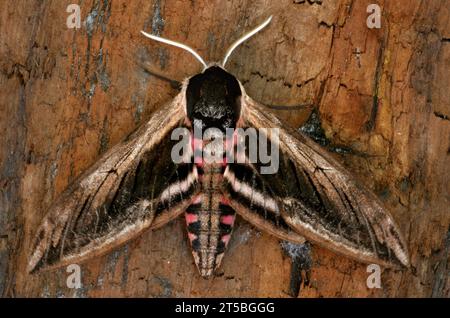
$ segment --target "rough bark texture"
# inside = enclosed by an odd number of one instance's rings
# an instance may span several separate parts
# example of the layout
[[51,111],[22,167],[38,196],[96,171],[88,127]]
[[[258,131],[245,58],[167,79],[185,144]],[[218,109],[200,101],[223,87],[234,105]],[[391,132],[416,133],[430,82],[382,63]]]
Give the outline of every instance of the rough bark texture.
[[[45,211],[60,192],[106,150],[148,119],[154,109],[178,93],[170,84],[150,74],[155,71],[177,81],[201,70],[200,65],[188,53],[147,40],[139,33],[141,29],[189,44],[208,60],[220,60],[228,46],[245,31],[274,14],[271,26],[238,49],[227,67],[245,86],[249,95],[264,104],[283,105],[315,104],[326,135],[332,144],[351,150],[339,155],[348,168],[381,198],[397,220],[409,244],[413,268],[405,271],[383,270],[381,289],[368,289],[366,266],[313,245],[309,286],[301,286],[299,297],[343,297],[449,296],[450,142],[450,0],[376,1],[382,9],[382,29],[369,29],[366,25],[368,0],[278,1],[256,1],[92,0],[80,1],[83,26],[78,31],[66,28],[66,6],[74,1],[1,1],[0,8],[0,220],[0,291],[6,297],[17,296],[135,296],[139,297],[190,296],[257,296],[288,297],[291,261],[282,251],[277,240],[256,230],[243,221],[239,222],[221,269],[222,274],[207,282],[197,274],[187,241],[183,222],[178,220],[154,232],[148,232],[117,251],[82,265],[82,290],[67,289],[65,270],[29,276],[25,271],[31,240]],[[308,117],[312,109],[278,111],[279,116],[298,128]]]

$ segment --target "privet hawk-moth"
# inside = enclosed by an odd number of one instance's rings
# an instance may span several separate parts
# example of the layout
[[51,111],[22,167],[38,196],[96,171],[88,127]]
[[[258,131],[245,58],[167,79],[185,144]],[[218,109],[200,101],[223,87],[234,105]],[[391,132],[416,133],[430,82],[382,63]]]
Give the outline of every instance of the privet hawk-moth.
[[[28,264],[29,272],[77,263],[105,253],[134,238],[144,231],[159,228],[184,213],[194,259],[201,276],[210,277],[220,264],[232,232],[236,213],[259,229],[280,239],[303,244],[305,238],[334,251],[364,262],[381,264],[387,266],[398,265],[409,266],[407,247],[393,218],[374,195],[356,182],[349,172],[322,148],[300,132],[289,128],[246,94],[244,88],[237,78],[225,70],[226,61],[236,47],[269,24],[270,18],[234,43],[221,63],[206,64],[194,50],[182,44],[142,32],[152,39],[182,48],[193,54],[205,67],[202,72],[184,81],[181,91],[172,101],[154,114],[149,121],[122,142],[105,153],[102,158],[72,184],[51,207],[38,229]],[[194,135],[195,128],[223,132],[239,128],[261,130],[271,128],[278,133],[263,135],[270,146],[277,145],[278,172],[267,174],[261,173],[262,163],[248,160],[250,152],[246,147],[236,156],[243,160],[230,162],[225,155],[237,151],[237,135]],[[187,132],[189,145],[183,156],[186,161],[177,162],[173,161],[173,151],[177,144],[174,132],[181,127]],[[201,151],[211,146],[214,140],[221,140],[227,147],[211,151],[221,160],[208,162],[201,157]]]

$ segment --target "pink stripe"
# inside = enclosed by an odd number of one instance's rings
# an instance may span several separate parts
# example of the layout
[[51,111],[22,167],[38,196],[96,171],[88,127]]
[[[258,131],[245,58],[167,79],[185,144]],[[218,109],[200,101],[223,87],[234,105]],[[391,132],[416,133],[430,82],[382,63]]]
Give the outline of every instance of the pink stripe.
[[192,204],[197,204],[201,203],[202,199],[202,196],[201,195],[197,195],[192,201]]
[[188,231],[188,235],[189,239],[191,242],[195,240],[196,238],[197,240],[197,236],[196,235],[189,232]]
[[201,139],[193,138],[192,140],[192,144],[193,150],[202,150],[203,146],[203,140]]
[[235,218],[234,215],[225,215],[227,216],[222,216],[221,219],[221,223],[223,223],[223,224],[232,226],[234,223]]
[[226,150],[231,151],[233,150],[233,147],[236,142],[236,141],[233,140],[235,139],[234,134],[231,138],[227,138],[225,141],[225,144]]
[[192,137],[192,134],[191,137],[191,142],[193,150],[198,149],[202,150],[203,140],[201,139],[197,139],[199,138]]
[[229,205],[229,200],[224,196],[222,196],[221,201],[221,203],[225,205]]
[[227,245],[229,241],[231,236],[229,235],[231,234],[225,234],[227,235],[223,235],[221,239],[225,245]]
[[188,225],[192,223],[194,223],[198,221],[198,216],[194,214],[189,213],[185,213],[185,215],[186,221]]
[[197,154],[194,158],[194,163],[195,163],[197,167],[203,167],[204,165],[203,157],[201,156],[197,156]]

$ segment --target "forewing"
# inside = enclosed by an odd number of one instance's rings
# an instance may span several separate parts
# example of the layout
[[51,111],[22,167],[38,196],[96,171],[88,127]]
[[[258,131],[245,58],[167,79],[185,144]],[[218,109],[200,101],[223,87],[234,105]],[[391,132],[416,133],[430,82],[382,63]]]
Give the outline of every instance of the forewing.
[[37,231],[28,265],[29,272],[42,268],[51,268],[82,261],[88,258],[105,253],[140,234],[145,229],[159,227],[182,213],[189,203],[190,195],[196,191],[196,172],[194,166],[190,164],[175,165],[170,155],[173,143],[170,134],[173,129],[183,124],[184,113],[181,101],[176,99],[172,103],[157,112],[149,121],[126,140],[109,150],[99,161],[72,184],[51,207]]
[[[248,164],[239,170],[246,171],[253,169],[253,173],[243,173],[238,183],[248,184],[249,188],[255,188],[248,180],[250,175],[254,183],[264,185],[263,197],[270,198],[275,202],[278,212],[289,226],[304,237],[335,251],[365,262],[373,262],[388,266],[401,264],[409,267],[409,258],[406,245],[393,218],[374,195],[363,187],[332,157],[319,146],[303,135],[282,125],[277,118],[246,96],[242,114],[241,126],[245,127],[264,128],[279,128],[279,168],[276,174],[260,174],[261,164],[254,164],[250,169]],[[253,204],[250,200],[246,205],[249,211]],[[241,190],[241,196],[248,196]],[[243,211],[237,208],[238,214]]]

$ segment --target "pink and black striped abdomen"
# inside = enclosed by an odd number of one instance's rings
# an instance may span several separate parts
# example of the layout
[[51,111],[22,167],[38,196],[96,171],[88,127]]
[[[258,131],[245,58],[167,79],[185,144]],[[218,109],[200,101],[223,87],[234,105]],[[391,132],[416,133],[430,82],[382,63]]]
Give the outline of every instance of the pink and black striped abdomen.
[[234,210],[229,206],[222,193],[223,172],[224,168],[222,164],[205,164],[203,165],[197,165],[201,193],[194,198],[191,204],[186,211],[186,223],[189,237],[195,262],[200,273],[204,277],[211,276],[214,271],[220,264],[228,244],[233,227],[235,216]]
[[229,206],[222,193],[222,188],[224,164],[197,164],[199,181],[201,188],[201,193],[194,198],[185,215],[186,219],[188,234],[195,262],[200,273],[205,278],[211,276],[216,268],[220,265],[222,259],[231,235],[235,218],[235,211]]

